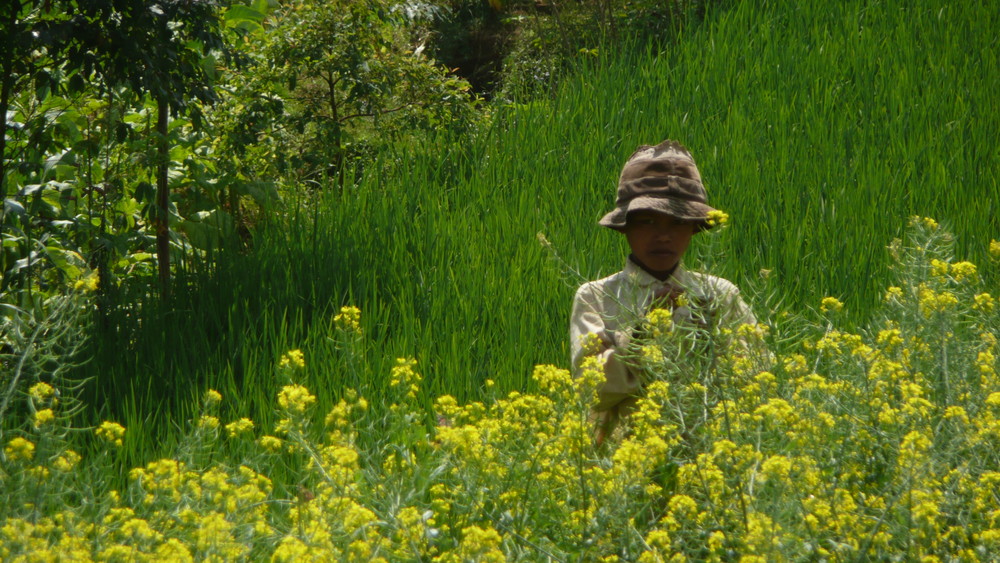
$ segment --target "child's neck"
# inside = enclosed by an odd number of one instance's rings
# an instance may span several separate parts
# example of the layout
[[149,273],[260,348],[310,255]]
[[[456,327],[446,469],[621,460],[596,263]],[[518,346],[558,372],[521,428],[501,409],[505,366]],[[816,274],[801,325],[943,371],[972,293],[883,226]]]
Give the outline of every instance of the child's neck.
[[679,261],[674,267],[669,270],[663,271],[658,271],[650,269],[631,253],[628,258],[631,261],[653,277],[661,281],[665,281],[671,277],[680,265]]

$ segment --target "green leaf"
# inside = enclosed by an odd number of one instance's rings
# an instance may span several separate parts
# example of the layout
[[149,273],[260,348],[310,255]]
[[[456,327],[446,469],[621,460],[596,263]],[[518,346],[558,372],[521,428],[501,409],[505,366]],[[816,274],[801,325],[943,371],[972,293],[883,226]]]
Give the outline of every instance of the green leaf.
[[[248,21],[258,23],[262,22],[266,17],[264,13],[257,8],[256,4],[261,4],[257,2],[254,7],[242,5],[233,5],[224,13],[224,19],[230,27],[236,26],[237,24]],[[266,10],[266,0],[265,0],[264,5]]]
[[183,233],[194,247],[205,250],[218,247],[224,237],[232,233],[235,225],[231,215],[223,211],[217,210],[196,212],[191,218],[182,220],[176,227],[177,231]]
[[26,211],[24,207],[20,203],[13,199],[4,199],[4,213],[6,214],[11,213],[17,216],[22,218],[26,216]]
[[79,277],[83,271],[82,267],[85,263],[81,256],[75,252],[52,246],[47,246],[44,251],[54,266],[60,270],[70,278],[73,279]]
[[251,181],[244,184],[245,193],[253,198],[255,202],[265,208],[278,202],[279,198],[278,190],[276,184],[271,181]]
[[75,163],[75,155],[69,148],[63,151],[55,154],[48,158],[43,166],[43,168],[46,173],[50,172],[58,165],[71,165]]

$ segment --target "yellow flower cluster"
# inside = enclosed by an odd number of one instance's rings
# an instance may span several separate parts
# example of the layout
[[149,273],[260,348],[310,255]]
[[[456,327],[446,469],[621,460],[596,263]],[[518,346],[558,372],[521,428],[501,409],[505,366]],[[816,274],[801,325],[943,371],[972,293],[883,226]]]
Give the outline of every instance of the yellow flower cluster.
[[8,460],[13,461],[29,461],[33,459],[35,450],[35,444],[28,440],[22,437],[16,437],[9,441],[5,447],[4,452]]
[[822,298],[820,306],[820,310],[822,313],[835,312],[840,312],[843,308],[843,303],[836,298],[830,296]]
[[123,444],[122,441],[126,430],[123,426],[115,422],[109,421],[105,421],[95,429],[95,434],[108,443],[120,448]]
[[251,432],[254,427],[253,421],[248,418],[241,418],[238,420],[227,424],[225,428],[227,435],[231,438],[239,436]]
[[29,396],[37,403],[44,404],[55,395],[55,389],[47,383],[43,382],[38,382],[29,389]]
[[279,367],[285,369],[300,369],[306,366],[303,352],[298,349],[294,349],[283,354],[279,361]]
[[99,281],[98,275],[96,271],[95,271],[77,279],[74,283],[74,289],[78,291],[93,292],[97,290]]
[[209,390],[205,392],[203,400],[205,407],[212,407],[216,406],[221,403],[222,399],[221,394],[217,391],[213,389],[209,389]]
[[310,393],[306,387],[298,384],[293,384],[284,386],[279,393],[278,398],[279,406],[287,411],[298,414],[304,413],[308,408],[316,402],[316,397]]
[[663,337],[669,333],[673,326],[673,314],[671,310],[666,308],[657,308],[652,310],[647,314],[646,321],[648,323],[650,336],[657,338]]
[[921,217],[916,215],[910,217],[909,224],[911,228],[916,227],[931,231],[936,231],[939,227],[939,223],[934,219],[930,217]]
[[334,318],[334,323],[337,328],[345,332],[358,335],[362,334],[362,329],[360,324],[361,312],[359,308],[354,306],[344,306]]
[[395,389],[400,390],[410,399],[415,398],[419,389],[419,385],[422,380],[422,376],[415,371],[416,360],[408,358],[397,358],[395,366],[391,369],[390,378],[390,386]]
[[718,210],[713,210],[708,213],[706,223],[711,227],[728,225],[729,220],[729,215],[725,212]]

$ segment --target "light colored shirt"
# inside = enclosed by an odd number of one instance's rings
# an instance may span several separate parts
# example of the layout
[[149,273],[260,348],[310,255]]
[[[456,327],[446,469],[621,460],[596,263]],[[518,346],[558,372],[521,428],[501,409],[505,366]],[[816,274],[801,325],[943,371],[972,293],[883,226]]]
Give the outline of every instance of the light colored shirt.
[[[573,371],[578,374],[581,363],[588,352],[583,345],[588,334],[597,334],[602,344],[596,353],[603,362],[606,381],[598,393],[598,402],[594,411],[607,411],[638,393],[643,382],[626,364],[622,357],[634,330],[646,316],[655,295],[666,288],[685,295],[689,302],[707,303],[715,326],[734,328],[741,324],[757,324],[754,315],[740,296],[738,288],[727,280],[715,276],[688,271],[680,263],[670,278],[662,281],[651,275],[629,259],[623,270],[611,276],[584,284],[576,292],[570,322],[570,337]],[[673,312],[674,322],[690,319],[690,311],[685,307],[676,307]]]

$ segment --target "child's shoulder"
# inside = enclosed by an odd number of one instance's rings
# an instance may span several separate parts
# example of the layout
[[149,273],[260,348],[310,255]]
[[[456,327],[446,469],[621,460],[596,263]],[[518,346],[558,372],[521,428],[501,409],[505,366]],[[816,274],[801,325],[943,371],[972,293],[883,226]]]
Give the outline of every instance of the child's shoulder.
[[596,280],[588,281],[579,286],[576,293],[578,297],[580,296],[596,294],[603,294],[607,293],[608,289],[617,286],[619,286],[627,281],[626,273],[624,270]]
[[707,273],[686,270],[684,274],[686,278],[682,283],[690,288],[698,288],[709,294],[719,295],[738,294],[740,290],[734,283],[727,279]]

